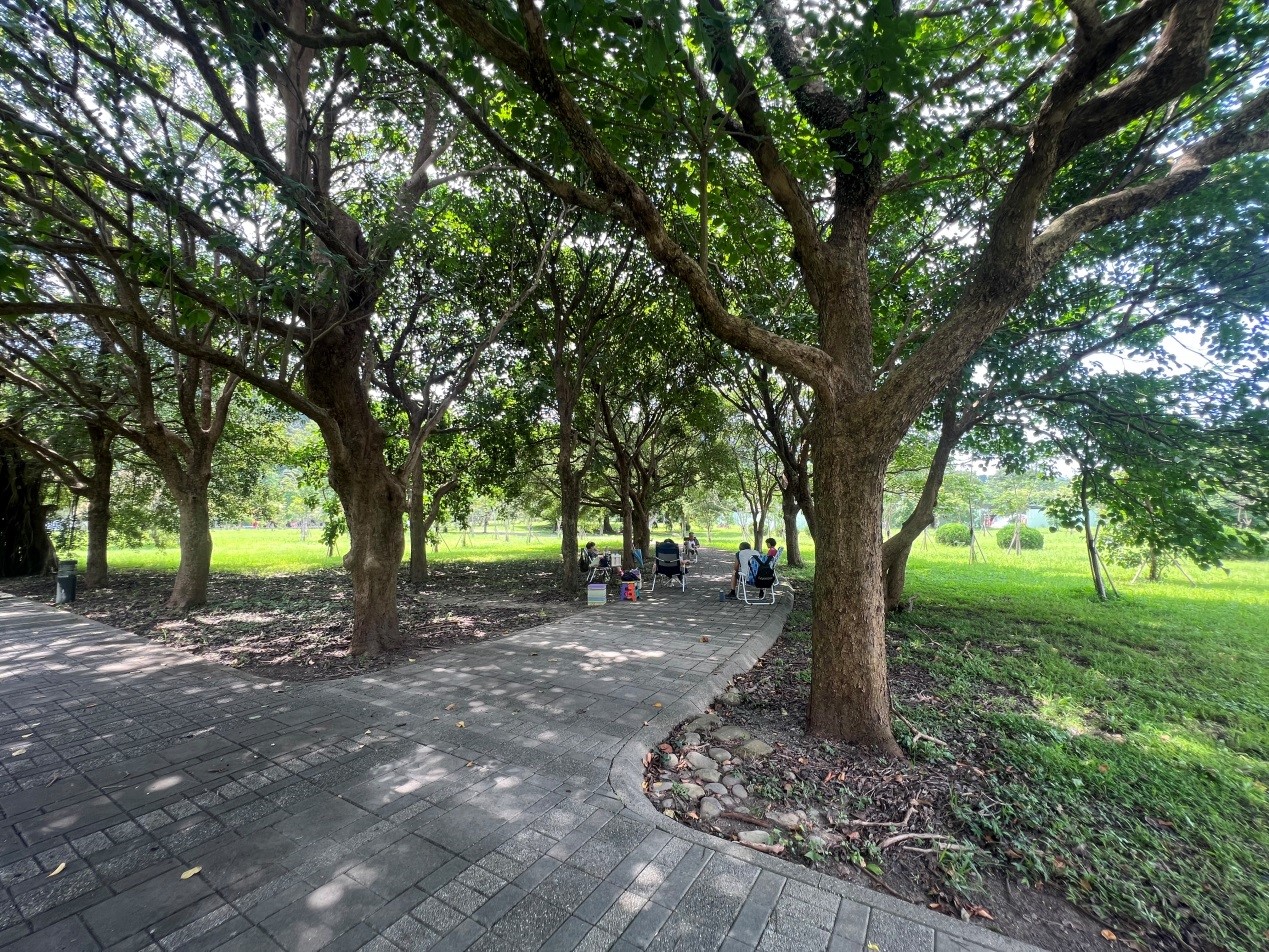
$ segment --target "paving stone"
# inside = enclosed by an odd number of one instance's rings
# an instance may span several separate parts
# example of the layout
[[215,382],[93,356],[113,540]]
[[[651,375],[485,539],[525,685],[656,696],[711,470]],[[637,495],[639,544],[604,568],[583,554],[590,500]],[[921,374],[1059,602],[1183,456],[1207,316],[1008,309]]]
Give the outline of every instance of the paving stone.
[[377,894],[347,876],[340,876],[311,892],[272,915],[262,923],[264,930],[289,952],[305,952],[327,948],[329,944],[360,924],[362,920],[382,903]]
[[451,859],[452,855],[439,847],[417,836],[410,835],[394,843],[368,860],[347,870],[347,875],[367,886],[385,898],[392,898],[438,869]]
[[919,924],[911,920],[899,917],[883,910],[874,910],[870,916],[866,941],[870,945],[877,945],[875,952],[934,952],[935,932],[933,928]]
[[[654,715],[653,702],[677,714],[691,693],[753,641],[756,616],[741,606],[716,602],[717,585],[705,584],[588,612],[583,639],[575,618],[429,656],[417,663],[335,682],[271,686],[92,622],[0,594],[0,649],[40,660],[0,683],[0,736],[32,732],[27,754],[0,767],[0,945],[7,949],[130,952],[222,952],[497,949],[602,952],[822,950],[862,952],[865,938],[883,952],[983,952],[970,940],[935,931],[918,907],[908,919],[869,907],[868,895],[809,885],[805,871],[790,879],[766,868],[773,860],[705,849],[643,804],[622,801],[636,792],[610,787],[613,759]],[[691,790],[704,816],[747,797],[740,772],[717,775],[731,755],[762,751],[764,743],[706,713],[689,721],[688,759],[704,784]],[[700,573],[723,585],[731,557],[707,552]],[[197,864],[203,871],[184,881],[179,873]],[[52,881],[47,874],[63,861],[68,867]]]
[[174,872],[167,872],[123,892],[95,906],[83,914],[83,918],[90,929],[104,944],[111,945],[152,925],[212,893],[212,889],[205,879],[195,876],[183,880]]
[[73,918],[64,920],[38,932],[20,939],[6,947],[6,952],[86,952],[102,948],[78,919]]

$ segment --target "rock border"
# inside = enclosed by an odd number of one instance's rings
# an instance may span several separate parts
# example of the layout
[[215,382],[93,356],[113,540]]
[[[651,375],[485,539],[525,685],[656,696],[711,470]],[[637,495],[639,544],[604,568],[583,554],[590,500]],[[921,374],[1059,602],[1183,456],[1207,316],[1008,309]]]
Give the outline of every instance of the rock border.
[[817,871],[702,832],[672,819],[658,810],[643,789],[645,755],[667,739],[674,726],[699,716],[727,689],[734,676],[749,670],[774,644],[784,627],[792,607],[778,604],[769,608],[768,617],[759,623],[745,645],[679,701],[662,710],[622,746],[614,758],[609,773],[609,784],[618,798],[642,820],[675,837],[737,859],[773,873],[915,923],[998,952],[1042,952],[1046,951],[971,923],[966,923],[882,893],[851,884]]

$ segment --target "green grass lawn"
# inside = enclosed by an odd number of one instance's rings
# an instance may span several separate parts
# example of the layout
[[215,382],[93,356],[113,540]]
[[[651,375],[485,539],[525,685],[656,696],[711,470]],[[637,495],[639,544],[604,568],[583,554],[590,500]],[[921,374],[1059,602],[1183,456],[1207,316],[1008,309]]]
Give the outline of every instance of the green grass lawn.
[[[1046,534],[1045,549],[1013,556],[984,538],[987,561],[970,565],[967,551],[918,541],[907,576],[915,608],[892,619],[900,663],[927,668],[938,685],[942,708],[907,712],[922,730],[937,736],[942,723],[970,721],[999,747],[995,756],[1012,770],[1001,772],[994,809],[964,803],[959,814],[979,840],[1028,880],[1056,880],[1083,905],[1109,917],[1131,917],[1180,935],[1196,921],[1218,946],[1247,951],[1264,947],[1269,928],[1265,874],[1269,862],[1269,562],[1235,562],[1225,571],[1192,572],[1199,584],[1193,587],[1174,570],[1162,582],[1128,585],[1132,570],[1111,569],[1123,597],[1103,605],[1094,596],[1080,538],[1073,533]],[[296,530],[217,530],[213,560],[214,571],[278,573],[337,566],[345,545],[329,558],[314,534],[302,543]],[[442,533],[434,560],[490,561],[556,556],[555,536],[492,533]],[[173,548],[111,549],[112,569],[175,569],[179,553]],[[984,684],[1003,688],[1011,703],[984,703]],[[713,545],[735,549],[738,530],[713,532]],[[594,536],[603,549],[619,547],[619,538]],[[941,749],[920,745],[915,756],[939,757]],[[803,553],[813,560],[813,543],[804,536]]]
[[[972,724],[1000,747],[996,758],[1004,767],[996,791],[999,805],[962,804],[959,814],[981,842],[1027,879],[1059,881],[1073,899],[1109,918],[1131,917],[1181,937],[1199,924],[1203,935],[1222,949],[1262,950],[1269,939],[1269,616],[1269,562],[1230,562],[1228,571],[1187,569],[1199,584],[1192,586],[1174,568],[1161,582],[1129,584],[1133,570],[1111,567],[1122,597],[1106,604],[1095,599],[1079,535],[1047,532],[1045,550],[1013,555],[984,539],[988,561],[970,565],[967,550],[917,543],[907,575],[915,609],[892,618],[891,627],[900,644],[896,661],[928,669],[938,685],[942,708],[908,711],[919,728],[937,737],[941,726]],[[1005,688],[1013,703],[991,704],[985,684]],[[942,757],[942,750],[921,744],[916,756]]]
[[[341,538],[329,557],[317,531],[310,530],[307,541],[301,541],[299,529],[213,529],[212,571],[273,574],[301,572],[317,568],[340,567],[348,546],[347,535]],[[501,532],[495,533],[486,533],[443,533],[430,558],[438,562],[455,560],[479,562],[553,557],[559,552],[558,537],[535,532],[531,543],[524,531],[512,532],[508,541]],[[108,556],[110,570],[176,571],[179,560],[179,550],[174,541],[170,546],[111,547]],[[81,569],[86,552],[80,549],[70,553],[70,557],[80,559]]]

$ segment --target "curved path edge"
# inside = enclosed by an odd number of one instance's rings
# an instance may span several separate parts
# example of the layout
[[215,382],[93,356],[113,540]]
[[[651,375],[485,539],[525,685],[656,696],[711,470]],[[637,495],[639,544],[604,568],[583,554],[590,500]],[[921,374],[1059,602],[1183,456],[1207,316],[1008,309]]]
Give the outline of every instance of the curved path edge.
[[884,893],[862,888],[803,866],[700,831],[667,817],[650,801],[642,787],[644,776],[643,756],[663,741],[673,726],[704,713],[737,675],[747,672],[778,640],[792,608],[782,603],[771,610],[771,617],[725,664],[722,670],[696,687],[628,741],[614,759],[609,779],[615,793],[640,819],[680,839],[729,856],[778,875],[838,895],[844,899],[897,916],[936,931],[963,939],[965,943],[1001,952],[1042,952],[1036,947],[970,923],[964,923]]
[[666,585],[638,603],[613,603],[505,636],[420,657],[418,662],[331,682],[283,683],[245,675],[80,616],[0,594],[0,947],[11,952],[569,952],[1039,952],[1026,945],[683,826],[659,812],[642,792],[642,757],[679,723],[703,711],[734,676],[751,668],[783,631],[789,610],[719,602],[717,588],[730,580],[730,553],[705,551],[684,592]]

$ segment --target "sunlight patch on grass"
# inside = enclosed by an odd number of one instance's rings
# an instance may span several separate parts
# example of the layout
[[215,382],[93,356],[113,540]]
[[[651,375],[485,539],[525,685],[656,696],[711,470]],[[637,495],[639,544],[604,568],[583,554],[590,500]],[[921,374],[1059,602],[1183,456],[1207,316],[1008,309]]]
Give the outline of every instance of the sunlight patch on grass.
[[1033,697],[1036,707],[1036,715],[1048,723],[1073,735],[1089,734],[1094,729],[1091,712],[1086,708],[1077,704],[1071,697],[1039,694]]

